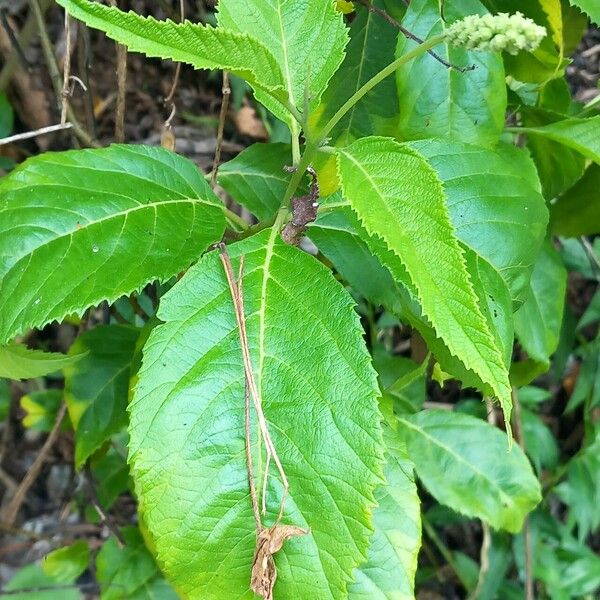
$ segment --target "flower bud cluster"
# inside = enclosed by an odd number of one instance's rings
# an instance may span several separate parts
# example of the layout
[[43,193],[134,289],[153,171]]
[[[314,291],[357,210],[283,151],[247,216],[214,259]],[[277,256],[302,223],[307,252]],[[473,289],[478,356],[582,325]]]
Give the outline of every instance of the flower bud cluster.
[[482,16],[476,15],[470,15],[452,24],[445,32],[446,38],[452,45],[474,50],[504,52],[515,55],[521,50],[534,51],[546,35],[546,29],[538,25],[532,20],[523,16],[519,11],[514,14],[500,13],[495,15],[487,14]]

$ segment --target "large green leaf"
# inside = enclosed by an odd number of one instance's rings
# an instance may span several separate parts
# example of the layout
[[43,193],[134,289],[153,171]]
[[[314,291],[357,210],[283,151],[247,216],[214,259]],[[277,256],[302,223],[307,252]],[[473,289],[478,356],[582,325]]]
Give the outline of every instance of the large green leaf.
[[551,214],[552,232],[557,235],[561,235],[569,237],[578,237],[584,235],[591,235],[600,233],[600,165],[592,164],[586,171],[582,179],[580,180],[551,206]]
[[[406,139],[416,139],[440,136],[445,136],[470,143],[490,146],[496,143],[504,126],[507,99],[502,60],[500,54],[467,51],[460,48],[452,48],[442,44],[433,50],[443,58],[460,67],[469,67],[475,64],[475,69],[464,72],[446,67],[428,53],[407,63],[397,71],[397,82],[400,105],[400,136]],[[412,0],[403,21],[405,27],[420,38],[425,39],[441,33],[444,27],[439,0]],[[444,4],[444,15],[448,23],[470,14],[485,14],[485,9],[478,0],[459,0]],[[397,56],[404,55],[415,48],[416,43],[400,35]]]
[[414,479],[414,468],[397,436],[390,432],[386,437],[387,448],[385,473],[387,484],[376,489],[375,495],[378,505],[374,512],[373,517],[375,530],[372,536],[368,552],[368,561],[354,572],[355,581],[349,586],[348,600],[410,600],[414,598],[414,580],[421,540],[420,503]]
[[193,163],[162,148],[117,145],[104,149],[49,153],[31,159],[0,181],[0,345],[30,327],[39,327],[73,313],[80,313],[103,300],[113,301],[156,279],[165,280],[186,268],[212,243],[221,239],[224,229],[224,219],[220,203]]
[[600,128],[600,116],[586,118],[569,118],[543,126],[535,127],[525,127],[519,128],[519,131],[533,135],[542,136],[575,150],[596,163],[600,163],[600,136],[597,135]]
[[[283,243],[274,229],[268,229],[229,248],[236,273],[241,255],[245,257],[243,284],[249,348],[255,375],[273,440],[291,485],[283,522],[311,529],[309,534],[289,541],[275,559],[279,572],[274,596],[284,598],[343,598],[354,569],[365,560],[370,535],[374,488],[382,481],[382,452],[377,405],[377,383],[351,297],[313,257]],[[187,597],[202,599],[252,598],[249,586],[255,535],[244,453],[244,370],[232,299],[218,255],[209,253],[163,298],[158,315],[165,323],[154,330],[147,341],[139,382],[130,409],[130,460],[143,517],[156,544],[157,556],[167,575]],[[282,486],[272,464],[268,492],[267,521],[272,521],[279,508]],[[257,428],[252,426],[257,481],[261,480],[265,462],[257,442]]]
[[569,0],[570,4],[578,8],[587,14],[590,18],[595,24],[600,25],[600,4],[598,4],[597,0]]
[[282,106],[289,98],[287,88],[280,65],[269,49],[258,38],[236,31],[195,24],[188,21],[180,25],[170,21],[158,21],[152,17],[144,18],[132,12],[126,12],[87,0],[57,0],[71,15],[92,27],[102,30],[111,38],[125,45],[132,51],[142,52],[148,56],[169,59],[189,64],[198,69],[224,69],[244,78],[257,90],[267,96],[272,96],[272,102],[282,110]]
[[525,517],[541,501],[540,486],[526,457],[518,446],[513,446],[510,452],[506,452],[506,439],[501,431],[482,420],[468,415],[446,411],[424,411],[415,415],[400,417],[399,433],[406,442],[409,456],[414,463],[417,474],[430,492],[438,501],[468,516],[480,518],[488,522],[492,527],[516,533],[521,529]]
[[[358,7],[358,13],[350,26],[350,41],[347,48],[345,60],[333,77],[323,97],[323,101],[314,117],[314,127],[323,126],[348,99],[366,82],[394,60],[397,31],[380,16],[364,7]],[[398,103],[396,87],[392,77],[386,79],[363,97],[348,113],[331,132],[330,137],[340,144],[347,144],[359,137],[370,135],[394,135],[397,127]],[[374,5],[380,8],[384,3],[380,0],[375,0]]]
[[[342,15],[331,0],[244,0],[221,0],[218,5],[218,21],[220,26],[251,35],[262,42],[274,56],[282,71],[284,86],[292,103],[300,109],[305,106],[314,109],[319,103],[322,94],[331,78],[343,60],[348,34]],[[284,121],[291,122],[289,113],[285,112],[264,93],[259,91],[257,98]]]
[[292,164],[291,150],[289,145],[278,143],[264,144],[258,143],[250,146],[233,159],[225,163],[219,168],[218,179],[219,184],[240,204],[249,210],[261,220],[269,219],[276,213],[283,199],[289,180],[289,175],[284,171],[284,167]]
[[0,346],[0,377],[12,379],[22,379],[35,378],[59,371],[75,363],[83,357],[83,354],[76,354],[74,353],[69,356],[59,353],[46,352],[39,350],[33,350],[18,344],[11,344],[7,346]]
[[467,271],[464,253],[459,245],[446,208],[443,188],[435,172],[419,153],[390,139],[372,137],[359,140],[339,151],[339,168],[343,191],[368,233],[382,238],[392,252],[401,260],[412,285],[411,293],[417,298],[424,314],[452,354],[483,381],[490,393],[500,399],[507,422],[510,418],[511,396],[507,370],[502,354],[478,305],[478,299]]
[[443,183],[447,198],[446,204],[458,238],[480,256],[493,265],[509,286],[513,299],[523,303],[527,294],[529,278],[546,232],[548,213],[540,189],[540,183],[533,163],[526,152],[507,144],[500,144],[492,151],[483,148],[441,139],[411,142],[410,146],[422,154],[435,169]]
[[551,242],[547,242],[539,256],[532,273],[528,298],[523,305],[515,314],[514,318],[516,335],[523,348],[531,359],[548,367],[550,358],[558,346],[565,302],[567,273],[560,256],[552,246]]
[[128,400],[129,384],[132,373],[132,362],[140,330],[129,326],[119,325],[99,326],[81,335],[72,346],[71,352],[78,353],[87,352],[85,358],[69,368],[65,369],[65,398],[71,420],[75,429],[76,442],[75,447],[75,464],[78,468],[108,439],[127,425],[126,409]]

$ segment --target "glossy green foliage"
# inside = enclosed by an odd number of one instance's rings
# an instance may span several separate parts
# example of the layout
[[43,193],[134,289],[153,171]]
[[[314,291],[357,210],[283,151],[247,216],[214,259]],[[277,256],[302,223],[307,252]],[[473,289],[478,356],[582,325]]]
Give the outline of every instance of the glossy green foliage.
[[600,25],[600,5],[594,0],[569,0],[570,4],[577,7],[587,14],[590,18],[596,25]]
[[552,231],[556,234],[571,237],[575,237],[600,233],[600,202],[598,202],[598,191],[600,187],[600,165],[594,163],[586,171],[582,178],[571,188],[563,194],[551,208]]
[[75,464],[79,469],[95,450],[100,448],[104,442],[127,425],[126,409],[128,400],[129,385],[132,374],[132,363],[139,334],[139,330],[132,327],[120,325],[111,325],[98,327],[82,334],[71,348],[72,353],[86,353],[85,359],[65,370],[65,397],[70,417],[75,430]]
[[[217,18],[220,27],[247,34],[261,41],[274,57],[282,72],[283,84],[290,102],[301,110],[305,107],[312,110],[318,105],[322,94],[332,76],[342,62],[348,35],[342,14],[336,10],[332,0],[304,0],[300,2],[293,0],[254,0],[250,3],[245,0],[225,0],[219,2]],[[266,94],[259,92],[257,98],[283,120],[291,124],[292,117],[275,104]],[[243,13],[246,18],[239,18]]]
[[69,583],[73,582],[88,568],[91,554],[89,546],[85,540],[80,540],[68,546],[62,547],[51,552],[43,559],[42,567],[44,572],[58,582]]
[[0,346],[0,377],[15,379],[26,379],[39,377],[59,371],[75,363],[83,357],[83,354],[77,354],[73,353],[69,356],[59,353],[53,353],[30,349],[25,346],[17,344],[11,344],[7,346]]
[[284,167],[292,165],[291,151],[289,146],[281,143],[271,144],[254,144],[243,151],[235,158],[220,167],[218,177],[218,183],[240,204],[246,208],[261,220],[270,219],[276,212],[289,182],[289,174],[285,172]]
[[[396,30],[380,16],[364,7],[357,7],[358,12],[350,27],[350,41],[347,47],[345,60],[333,77],[323,97],[323,102],[314,116],[311,125],[317,129],[328,121],[342,105],[354,93],[367,81],[394,60],[394,51],[397,35]],[[394,135],[397,129],[398,115],[398,100],[394,81],[391,77],[386,79],[362,98],[338,124],[329,136],[339,145],[347,144],[360,137],[371,135]],[[384,3],[380,0],[376,0],[373,5],[379,9]]]
[[109,538],[102,547],[96,558],[97,579],[101,589],[100,600],[176,600],[180,597],[175,591],[163,578],[138,529],[131,527],[127,527],[120,530],[126,544],[122,547],[114,537]]
[[423,155],[437,172],[444,185],[448,210],[458,238],[471,249],[495,268],[509,287],[513,300],[519,304],[527,297],[529,278],[544,238],[548,220],[548,213],[540,189],[540,185],[535,166],[526,152],[507,144],[499,144],[492,150],[442,139],[413,142],[409,144]]
[[464,255],[457,241],[445,204],[445,197],[442,186],[434,171],[417,152],[390,139],[373,137],[360,140],[339,151],[339,169],[344,193],[369,235],[381,237],[388,247],[402,262],[424,314],[453,356],[458,357],[468,370],[475,372],[501,402],[507,422],[510,416],[511,404],[507,370],[498,347],[479,307],[477,297],[467,271]]
[[128,13],[87,0],[56,0],[73,16],[92,27],[102,30],[111,38],[125,45],[132,51],[142,52],[148,56],[175,60],[189,64],[198,69],[225,69],[244,78],[254,87],[275,98],[279,105],[289,100],[289,92],[280,66],[270,50],[255,37],[235,31],[189,23],[176,24],[171,21],[158,21],[152,18],[144,18],[132,12]]
[[[280,597],[343,597],[354,569],[365,560],[371,529],[374,487],[382,482],[382,451],[376,403],[377,385],[350,297],[315,259],[281,242],[276,230],[269,229],[230,247],[236,273],[241,254],[245,257],[243,284],[245,310],[252,363],[272,437],[289,480],[290,491],[283,522],[311,529],[309,534],[287,542],[277,560],[279,574],[275,590]],[[147,344],[139,382],[130,410],[130,457],[141,511],[156,546],[159,561],[175,585],[191,598],[213,599],[251,596],[247,583],[256,539],[244,455],[244,374],[238,330],[223,267],[217,253],[209,253],[164,297],[158,316],[166,323],[154,329]],[[268,488],[268,522],[279,509],[282,487],[272,464]],[[265,463],[252,425],[256,478],[261,481]]]
[[157,279],[164,280],[184,269],[211,244],[220,240],[224,229],[224,219],[219,202],[201,176],[194,164],[163,149],[140,146],[114,146],[101,150],[87,150],[41,155],[29,160],[0,182],[0,343],[6,342],[17,334],[73,313],[80,313],[103,300],[112,301]]
[[[415,59],[402,66],[397,73],[400,118],[399,133],[403,139],[417,139],[442,136],[470,143],[491,146],[498,140],[503,127],[507,99],[502,59],[498,54],[476,52],[440,45],[433,50],[441,58],[462,69],[476,67],[463,72],[449,68],[428,54]],[[426,39],[442,32],[444,27],[439,0],[412,0],[402,23],[408,30],[422,39]],[[485,13],[485,7],[477,0],[460,0],[444,4],[446,21],[450,23],[467,15]],[[405,54],[416,46],[415,42],[400,35],[397,56]]]
[[405,450],[393,433],[388,432],[385,439],[387,444],[385,475],[387,483],[376,489],[375,496],[378,505],[373,514],[374,532],[370,541],[368,560],[354,573],[355,581],[349,586],[348,595],[349,600],[409,600],[414,597],[414,581],[417,565],[417,558],[421,540],[420,513],[420,503],[414,479],[413,465],[406,454]]
[[507,453],[505,436],[496,428],[479,419],[462,414],[439,410],[422,412],[415,415],[400,418],[400,432],[407,445],[408,455],[414,463],[417,474],[429,491],[440,502],[468,516],[481,518],[497,529],[504,529],[514,533],[521,529],[524,518],[541,501],[540,486],[527,459],[519,447],[515,446]]

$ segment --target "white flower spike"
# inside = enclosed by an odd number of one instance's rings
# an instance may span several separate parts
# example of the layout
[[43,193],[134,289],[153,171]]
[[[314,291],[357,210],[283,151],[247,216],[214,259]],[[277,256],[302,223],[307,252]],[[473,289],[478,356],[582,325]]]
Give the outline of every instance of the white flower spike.
[[495,15],[487,14],[483,16],[471,15],[453,23],[445,32],[447,41],[453,45],[472,50],[504,52],[515,55],[522,50],[531,52],[537,49],[542,40],[546,35],[546,29],[538,25],[532,20],[523,16],[519,11],[514,14],[500,13]]

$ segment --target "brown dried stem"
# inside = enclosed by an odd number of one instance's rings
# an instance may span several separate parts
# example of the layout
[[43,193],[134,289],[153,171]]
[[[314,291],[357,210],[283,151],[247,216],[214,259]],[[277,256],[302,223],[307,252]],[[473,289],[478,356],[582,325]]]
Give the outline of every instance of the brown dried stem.
[[71,94],[70,93],[70,80],[71,58],[71,36],[70,17],[69,13],[65,10],[64,22],[65,38],[65,53],[63,69],[62,107],[61,110],[61,124],[63,125],[67,122],[68,100]]
[[[126,101],[127,64],[127,47],[121,44],[115,43],[117,64],[116,66],[117,80],[117,97],[115,123],[115,140],[119,143],[125,142],[125,123]],[[116,8],[118,7],[117,0],[110,0],[110,5]]]
[[211,177],[211,185],[214,189],[216,185],[221,156],[221,152],[223,141],[224,129],[225,121],[228,110],[231,91],[229,83],[229,76],[227,72],[223,70],[223,80],[222,91],[223,97],[220,112],[217,136],[217,141]]

